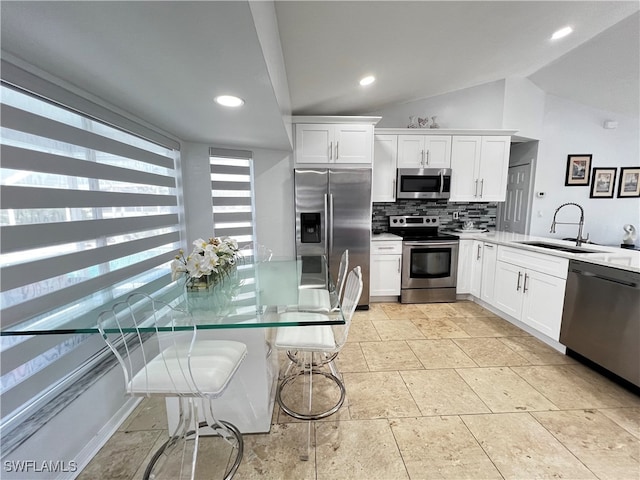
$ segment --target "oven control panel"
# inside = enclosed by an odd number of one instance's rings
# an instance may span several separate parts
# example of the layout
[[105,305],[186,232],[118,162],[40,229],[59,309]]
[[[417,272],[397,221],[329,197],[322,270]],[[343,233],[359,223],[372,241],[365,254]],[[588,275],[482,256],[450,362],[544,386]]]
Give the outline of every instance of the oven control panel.
[[389,227],[439,227],[439,216],[389,216]]

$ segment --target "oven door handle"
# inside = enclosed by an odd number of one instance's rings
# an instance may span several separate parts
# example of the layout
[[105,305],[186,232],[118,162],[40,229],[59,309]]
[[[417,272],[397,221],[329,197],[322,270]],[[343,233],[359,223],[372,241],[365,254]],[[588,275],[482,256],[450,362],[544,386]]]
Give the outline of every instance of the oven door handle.
[[458,242],[440,242],[434,241],[436,242],[428,241],[411,241],[407,242],[403,242],[403,245],[412,247],[416,246],[420,247],[443,246],[454,246],[458,245]]

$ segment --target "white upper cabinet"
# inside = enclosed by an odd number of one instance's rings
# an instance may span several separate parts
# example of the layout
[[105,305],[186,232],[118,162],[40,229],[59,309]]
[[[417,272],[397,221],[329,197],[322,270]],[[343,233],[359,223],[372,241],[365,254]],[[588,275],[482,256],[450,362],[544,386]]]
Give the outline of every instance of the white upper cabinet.
[[452,137],[449,135],[423,135],[407,134],[398,136],[398,168],[450,168],[451,164],[451,153]]
[[504,201],[506,196],[506,190],[510,145],[510,136],[453,136],[451,152],[451,164],[452,172],[450,201],[471,201],[475,202]]
[[397,135],[375,135],[374,140],[374,155],[372,171],[372,202],[395,202],[396,186],[397,153],[398,139]]
[[299,164],[371,164],[373,156],[373,137],[374,125],[370,123],[346,123],[342,124],[326,123],[295,123],[295,162]]

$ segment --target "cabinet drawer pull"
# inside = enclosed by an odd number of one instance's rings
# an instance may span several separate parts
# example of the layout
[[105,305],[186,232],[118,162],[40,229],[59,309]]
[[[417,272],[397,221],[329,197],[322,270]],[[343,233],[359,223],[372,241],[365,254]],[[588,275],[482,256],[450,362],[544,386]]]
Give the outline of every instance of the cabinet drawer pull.
[[376,247],[377,250],[392,250],[396,248],[394,247],[387,247],[379,246],[381,247]]
[[519,291],[521,287],[521,281],[522,273],[520,272],[518,272],[517,286],[516,290]]
[[525,294],[528,290],[528,283],[529,275],[525,273],[524,278],[523,294],[524,292]]

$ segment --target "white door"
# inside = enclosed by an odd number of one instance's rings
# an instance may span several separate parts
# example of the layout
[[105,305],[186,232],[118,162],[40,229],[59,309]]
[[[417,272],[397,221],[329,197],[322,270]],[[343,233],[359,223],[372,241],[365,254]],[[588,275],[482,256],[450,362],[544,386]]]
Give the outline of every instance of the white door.
[[396,296],[400,295],[401,285],[401,255],[371,255],[370,274],[370,296]]
[[482,263],[481,286],[481,299],[490,304],[494,304],[496,281],[497,247],[495,244],[485,243],[483,244]]
[[524,301],[522,309],[522,321],[542,333],[555,340],[559,340],[566,283],[566,280],[534,271],[526,270],[523,283]]
[[328,163],[333,160],[333,125],[327,124],[297,124],[295,128],[295,159],[296,163]]
[[398,168],[424,168],[425,150],[425,138],[421,135],[398,135]]
[[531,164],[508,167],[506,198],[504,203],[499,206],[500,215],[498,228],[499,230],[523,234],[527,234],[531,176]]
[[505,200],[510,147],[510,136],[483,136],[482,141],[479,172],[477,177],[480,183],[479,186],[478,196],[480,201],[496,201],[500,202]]
[[451,190],[450,201],[478,201],[478,186],[477,177],[480,158],[482,136],[453,136],[452,140],[451,163],[452,174],[451,175]]
[[431,168],[450,168],[451,164],[451,145],[452,137],[450,136],[436,135],[428,135],[424,137],[425,159],[426,167]]
[[353,125],[346,124],[342,125],[335,125],[335,149],[333,158],[335,162],[342,163],[371,163],[373,154],[372,150],[373,146],[373,125]]
[[459,244],[458,263],[456,293],[459,294],[466,294],[470,293],[472,273],[472,252],[474,241],[472,240],[466,240],[460,239]]
[[372,202],[395,202],[396,184],[397,152],[397,135],[375,135],[374,140],[374,154],[372,170]]
[[522,295],[524,276],[524,269],[520,267],[504,262],[498,260],[495,271],[495,291],[494,304],[496,308],[518,319],[521,317],[523,299]]
[[481,298],[481,294],[483,259],[483,242],[474,240],[472,245],[471,258],[471,274],[470,293],[477,298]]

